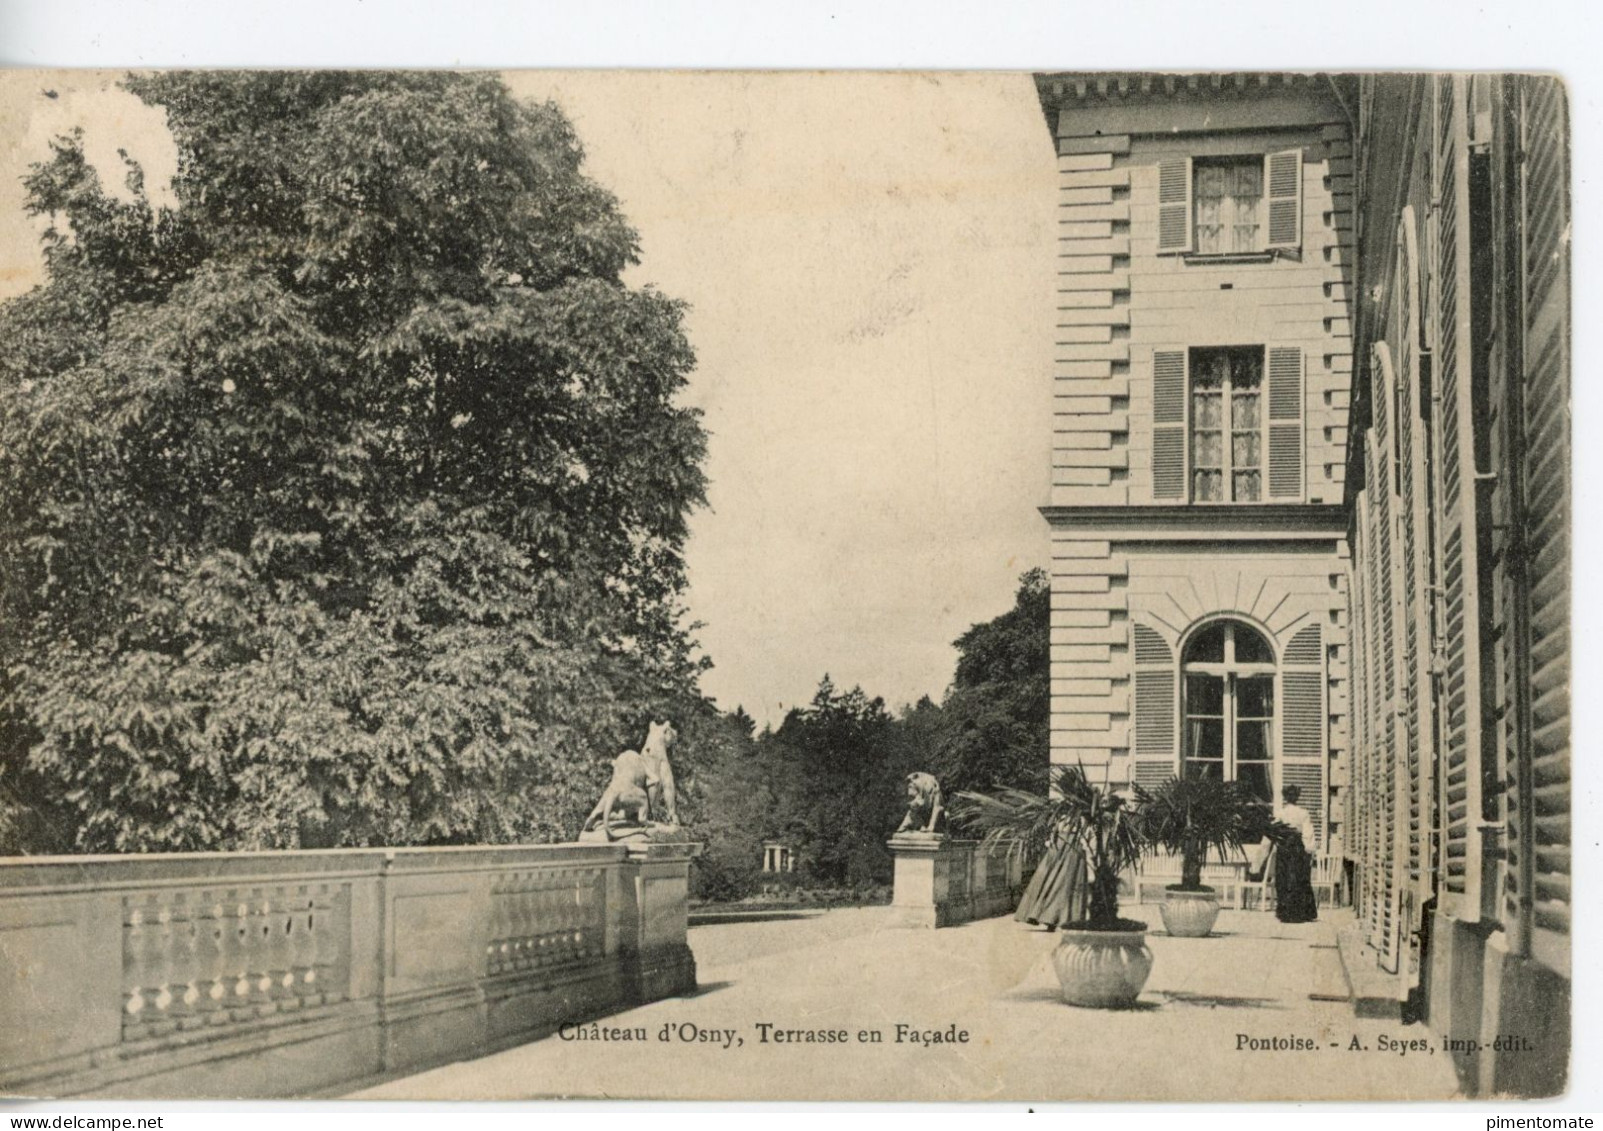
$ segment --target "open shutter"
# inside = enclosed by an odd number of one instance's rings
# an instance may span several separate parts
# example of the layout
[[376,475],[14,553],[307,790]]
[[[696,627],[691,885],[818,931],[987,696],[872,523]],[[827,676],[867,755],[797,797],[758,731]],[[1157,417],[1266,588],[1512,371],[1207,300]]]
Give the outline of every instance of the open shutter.
[[1165,159],[1159,163],[1158,222],[1158,254],[1190,253],[1193,249],[1192,199],[1192,162],[1190,157]]
[[1134,746],[1133,783],[1151,789],[1160,785],[1176,772],[1177,703],[1174,653],[1162,635],[1150,626],[1132,623]]
[[1295,784],[1302,792],[1301,804],[1311,813],[1320,847],[1326,843],[1325,827],[1326,799],[1324,771],[1328,748],[1326,738],[1325,680],[1321,625],[1314,623],[1306,625],[1294,634],[1283,650],[1281,677],[1281,723],[1282,785]]
[[1186,496],[1186,447],[1187,353],[1182,350],[1160,350],[1153,353],[1152,493],[1155,500],[1183,500]]
[[1567,977],[1571,955],[1571,729],[1570,725],[1571,583],[1570,383],[1569,125],[1564,91],[1557,78],[1531,76],[1520,79],[1520,118],[1526,161],[1520,196],[1525,242],[1521,278],[1526,328],[1522,405],[1524,501],[1525,585],[1512,587],[1528,601],[1528,672],[1523,681],[1529,739],[1528,766],[1518,778],[1520,827],[1511,831],[1510,846],[1523,855],[1526,884],[1521,892],[1531,910],[1532,956]]
[[1303,351],[1297,347],[1272,347],[1268,351],[1269,413],[1268,436],[1269,464],[1269,498],[1279,500],[1301,500],[1304,494],[1304,410]]
[[1265,156],[1264,180],[1267,187],[1267,204],[1268,216],[1266,249],[1271,250],[1297,250],[1301,243],[1302,219],[1302,151],[1298,149],[1269,154]]

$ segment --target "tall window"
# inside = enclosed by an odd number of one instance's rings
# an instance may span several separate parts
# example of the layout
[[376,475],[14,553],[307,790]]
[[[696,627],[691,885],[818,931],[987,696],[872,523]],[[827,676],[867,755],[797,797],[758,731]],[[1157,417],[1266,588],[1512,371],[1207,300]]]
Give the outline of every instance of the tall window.
[[1262,224],[1264,161],[1261,156],[1224,160],[1196,160],[1194,166],[1195,252],[1202,255],[1263,252],[1265,248]]
[[1275,668],[1273,650],[1265,638],[1247,625],[1233,621],[1219,621],[1200,630],[1188,644],[1182,658],[1184,726],[1183,741],[1183,771],[1187,777],[1206,777],[1243,782],[1260,800],[1273,803],[1273,739]]
[[1257,348],[1239,349],[1193,350],[1191,361],[1190,447],[1192,476],[1192,498],[1194,502],[1252,502],[1261,499],[1263,467],[1262,418],[1263,352]]

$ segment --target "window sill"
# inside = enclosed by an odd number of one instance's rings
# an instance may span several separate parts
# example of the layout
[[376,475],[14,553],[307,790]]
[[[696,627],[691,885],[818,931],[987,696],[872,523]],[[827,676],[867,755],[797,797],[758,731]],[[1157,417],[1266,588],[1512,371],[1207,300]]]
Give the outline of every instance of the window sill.
[[1229,500],[1190,500],[1186,501],[1170,500],[1172,504],[1200,508],[1242,507],[1249,508],[1288,503],[1300,503],[1302,500],[1277,498],[1247,501]]
[[1274,252],[1264,251],[1262,252],[1201,254],[1203,253],[1185,253],[1181,257],[1185,263],[1204,266],[1263,263],[1273,262],[1276,257]]

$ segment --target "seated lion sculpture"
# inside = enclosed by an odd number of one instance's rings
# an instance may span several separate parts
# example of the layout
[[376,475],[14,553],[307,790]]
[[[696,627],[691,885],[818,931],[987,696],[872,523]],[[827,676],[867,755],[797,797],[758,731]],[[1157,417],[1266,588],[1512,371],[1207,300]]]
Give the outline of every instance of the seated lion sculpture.
[[907,811],[896,833],[911,832],[931,833],[939,831],[945,815],[939,783],[931,774],[920,772],[908,774],[906,782]]

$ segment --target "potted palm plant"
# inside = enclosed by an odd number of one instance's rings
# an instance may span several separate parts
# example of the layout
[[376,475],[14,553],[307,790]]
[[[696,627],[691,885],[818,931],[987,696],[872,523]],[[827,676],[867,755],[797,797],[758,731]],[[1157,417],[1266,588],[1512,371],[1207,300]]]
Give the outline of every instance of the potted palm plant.
[[1049,797],[1009,788],[990,794],[960,792],[949,807],[952,819],[983,835],[985,845],[1002,843],[1034,860],[1051,853],[1066,854],[1089,873],[1087,918],[1066,923],[1052,958],[1065,1001],[1072,1005],[1108,1008],[1133,1004],[1150,974],[1153,956],[1145,941],[1146,923],[1119,917],[1119,875],[1139,862],[1144,848],[1137,812],[1129,800],[1107,787],[1090,783],[1082,766],[1054,767]]
[[1169,935],[1184,937],[1206,937],[1212,930],[1220,909],[1215,889],[1202,882],[1202,869],[1210,853],[1223,863],[1246,844],[1262,839],[1272,821],[1267,807],[1240,782],[1201,777],[1173,777],[1150,793],[1137,786],[1136,794],[1143,839],[1151,849],[1164,849],[1181,857],[1180,883],[1168,885],[1160,911]]

